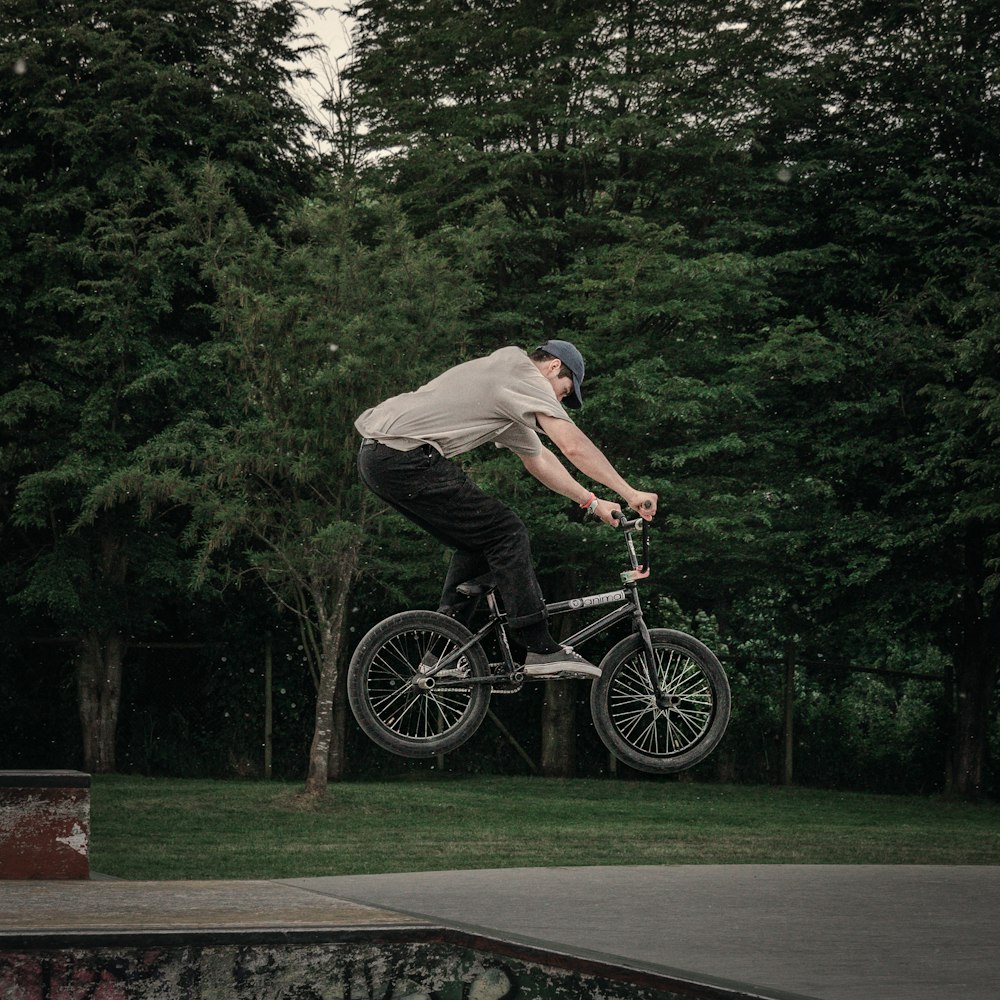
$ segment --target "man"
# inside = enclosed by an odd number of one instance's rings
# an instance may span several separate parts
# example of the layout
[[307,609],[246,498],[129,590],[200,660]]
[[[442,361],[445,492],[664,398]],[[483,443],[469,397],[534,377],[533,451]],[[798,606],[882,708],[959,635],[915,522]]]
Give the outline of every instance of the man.
[[536,479],[611,525],[619,506],[582,487],[553,453],[541,443],[538,432],[543,432],[581,473],[612,490],[648,521],[656,512],[657,495],[631,488],[592,441],[570,420],[562,405],[580,408],[585,368],[583,357],[573,343],[550,339],[530,355],[518,347],[505,347],[490,355],[457,365],[415,391],[398,395],[363,413],[354,424],[364,439],[358,457],[360,477],[374,493],[454,550],[438,611],[458,617],[468,603],[456,590],[460,584],[491,572],[503,601],[511,635],[528,650],[523,671],[530,676],[599,676],[599,669],[570,648],[558,645],[549,632],[541,590],[534,571],[527,530],[520,518],[500,500],[480,490],[451,459],[489,441],[513,451]]

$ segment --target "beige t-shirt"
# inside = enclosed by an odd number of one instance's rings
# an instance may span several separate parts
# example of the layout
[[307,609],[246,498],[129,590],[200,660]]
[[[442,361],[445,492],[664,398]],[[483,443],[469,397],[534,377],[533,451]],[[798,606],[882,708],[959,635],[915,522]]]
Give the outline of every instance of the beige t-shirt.
[[505,347],[487,356],[456,365],[415,391],[395,396],[361,414],[354,424],[361,435],[403,452],[428,443],[448,458],[462,454],[490,441],[524,456],[537,455],[542,447],[534,414],[543,413],[562,419],[569,419],[548,381],[520,347]]

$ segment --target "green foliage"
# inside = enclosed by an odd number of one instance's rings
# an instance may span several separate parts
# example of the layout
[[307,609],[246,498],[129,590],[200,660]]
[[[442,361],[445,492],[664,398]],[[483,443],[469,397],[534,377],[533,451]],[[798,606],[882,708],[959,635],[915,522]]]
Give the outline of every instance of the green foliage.
[[829,787],[844,787],[862,783],[875,790],[890,791],[903,787],[927,792],[935,788],[940,780],[939,737],[944,708],[940,683],[915,680],[901,681],[861,673],[842,678],[832,690],[825,679],[809,678],[808,673],[800,679],[798,724],[801,728],[797,750],[803,763],[799,778]]
[[[986,0],[928,3],[672,4],[657,0],[573,4],[375,0],[349,5],[357,27],[338,183],[314,187],[299,113],[282,87],[295,73],[295,3],[125,4],[12,2],[2,13],[0,100],[0,294],[6,364],[0,372],[0,502],[5,594],[19,593],[19,615],[44,611],[61,630],[89,622],[141,632],[163,626],[156,609],[188,576],[182,553],[200,544],[204,579],[261,579],[298,610],[290,580],[326,579],[366,533],[346,620],[356,629],[405,604],[431,604],[443,567],[441,550],[394,515],[371,508],[353,473],[354,419],[364,407],[500,344],[572,338],[588,356],[587,406],[578,418],[630,482],[660,491],[650,602],[697,629],[713,621],[734,665],[734,745],[752,773],[774,772],[780,711],[779,661],[790,639],[817,663],[944,662],[942,686],[808,670],[801,679],[801,773],[811,780],[932,784],[933,734],[952,728],[950,785],[965,792],[990,787],[1000,641],[1000,414],[996,79],[1000,23]],[[479,454],[467,460],[476,478],[511,501],[531,526],[547,595],[618,576],[618,539],[592,525],[572,525],[510,456]],[[347,184],[363,152],[369,167]]]
[[[672,546],[661,563],[682,606],[720,613],[762,583],[790,595],[778,612],[785,634],[806,634],[818,654],[833,649],[845,627],[862,642],[887,645],[898,627],[952,655],[959,682],[956,741],[985,746],[984,719],[994,710],[998,636],[996,464],[995,189],[996,98],[997,18],[984,2],[872,6],[861,4],[677,6],[651,0],[556,9],[549,4],[406,5],[380,0],[351,8],[359,22],[352,84],[374,148],[390,151],[373,170],[429,230],[495,200],[507,214],[482,324],[497,333],[539,329],[576,340],[590,359],[588,406],[580,420],[627,474],[659,488]],[[565,535],[554,535],[555,547],[538,552],[543,564],[565,549]]]
[[149,518],[168,505],[181,504],[191,517],[184,538],[197,549],[201,581],[216,569],[229,583],[259,582],[295,620],[317,690],[315,735],[308,779],[325,785],[332,726],[332,710],[355,580],[362,574],[365,529],[379,506],[359,481],[354,467],[358,441],[352,422],[365,407],[381,399],[400,372],[400,348],[414,373],[462,334],[464,313],[477,297],[472,277],[476,262],[475,244],[457,232],[437,240],[417,240],[392,202],[371,198],[361,189],[332,190],[300,204],[270,233],[255,226],[227,193],[224,179],[209,166],[184,215],[190,229],[204,234],[201,275],[214,289],[216,338],[205,344],[202,370],[212,378],[215,404],[137,448],[134,462],[92,494],[88,517],[124,503],[135,490]]
[[244,531],[251,541],[250,562],[266,582],[291,576],[309,582],[328,578],[346,548],[355,547],[372,505],[353,471],[358,440],[352,422],[363,409],[399,387],[401,360],[412,373],[429,372],[439,354],[461,338],[464,311],[475,301],[473,248],[456,233],[451,240],[417,242],[392,203],[372,201],[361,192],[348,191],[303,203],[272,236],[251,230],[238,214],[224,222],[207,270],[220,295],[217,310],[221,345],[231,356],[220,374],[232,397],[228,413],[216,427],[210,422],[195,445],[187,428],[156,441],[147,458],[169,478],[177,467],[195,470],[194,488],[188,487],[205,556],[223,550]]
[[[194,361],[194,348],[210,336],[198,255],[177,213],[203,160],[210,159],[226,174],[251,218],[264,220],[311,185],[311,168],[304,155],[304,116],[283,88],[292,77],[293,39],[299,13],[292,1],[148,4],[142,10],[119,0],[51,4],[13,0],[0,13],[0,310],[5,364],[0,372],[0,474],[4,483],[3,545],[14,567],[6,591],[26,613],[37,612],[45,630],[79,639],[89,635],[91,649],[148,635],[162,627],[165,605],[183,594],[182,518],[166,510],[154,521],[141,519],[133,490],[124,489],[115,511],[100,510],[94,498],[151,439],[188,418],[189,407],[203,402],[208,384]],[[108,725],[84,717],[85,742],[99,729],[112,744],[118,685],[109,676],[95,685]],[[102,766],[113,767],[113,745],[101,753]]]
[[[26,553],[24,601],[47,604],[54,612],[74,604],[66,590],[111,573],[109,549],[144,534],[120,518],[94,520],[93,540],[68,538],[88,495],[152,436],[183,417],[201,381],[184,348],[206,337],[204,316],[191,306],[202,296],[193,249],[180,232],[175,208],[199,159],[210,156],[229,172],[250,212],[266,217],[293,188],[306,186],[301,114],[281,90],[291,72],[279,60],[291,57],[290,36],[298,19],[292,4],[278,1],[264,8],[235,0],[206,9],[196,4],[155,4],[137,13],[132,5],[82,2],[53,6],[21,1],[5,5],[0,61],[16,70],[4,73],[0,101],[4,145],[0,211],[6,243],[0,309],[11,318],[6,335],[9,363],[0,390],[4,475],[18,482],[12,524],[54,536],[51,548]],[[98,550],[105,555],[85,573],[72,566]]]

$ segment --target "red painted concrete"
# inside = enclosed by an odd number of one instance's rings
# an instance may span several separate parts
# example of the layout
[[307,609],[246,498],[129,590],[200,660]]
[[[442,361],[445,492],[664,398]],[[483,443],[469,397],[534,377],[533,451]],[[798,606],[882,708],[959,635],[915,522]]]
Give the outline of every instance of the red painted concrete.
[[89,879],[90,775],[69,771],[0,771],[0,879],[14,880],[37,879]]

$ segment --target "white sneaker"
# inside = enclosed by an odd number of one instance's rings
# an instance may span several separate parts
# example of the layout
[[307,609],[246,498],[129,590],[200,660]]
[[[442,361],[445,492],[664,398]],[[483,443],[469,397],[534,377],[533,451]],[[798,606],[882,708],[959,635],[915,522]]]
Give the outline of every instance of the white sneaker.
[[560,677],[582,677],[597,678],[601,676],[600,669],[567,646],[563,646],[560,650],[550,653],[528,653],[523,668],[526,676],[555,678]]

